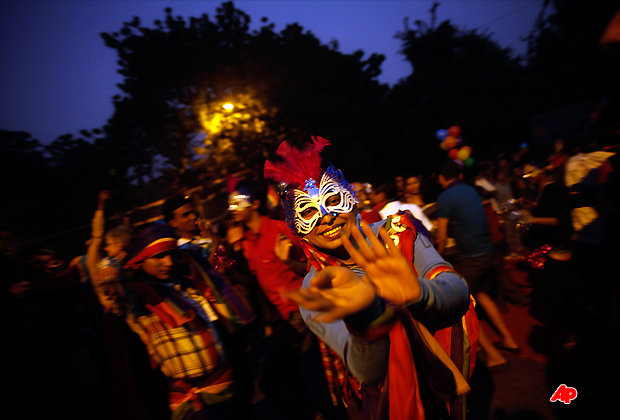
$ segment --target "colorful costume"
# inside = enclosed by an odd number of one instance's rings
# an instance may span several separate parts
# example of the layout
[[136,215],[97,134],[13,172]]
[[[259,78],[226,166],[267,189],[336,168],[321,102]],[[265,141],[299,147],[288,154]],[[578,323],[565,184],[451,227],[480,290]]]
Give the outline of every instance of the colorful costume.
[[[448,403],[470,391],[466,381],[473,370],[478,331],[477,320],[465,281],[435,251],[430,241],[428,230],[408,212],[389,217],[385,223],[388,232],[411,266],[418,274],[422,293],[417,301],[398,306],[379,298],[371,306],[352,316],[327,324],[314,321],[314,312],[300,308],[308,327],[324,342],[323,354],[326,372],[334,397],[348,399],[352,391],[362,398],[362,418],[418,419],[431,418],[464,418],[464,402]],[[268,161],[265,167],[265,176],[287,183],[292,187],[284,192],[283,201],[288,226],[302,238],[302,244],[312,268],[304,280],[305,288],[317,272],[330,265],[345,266],[344,262],[315,248],[303,238],[316,227],[324,216],[352,212],[357,201],[354,190],[339,171],[331,167],[322,175],[318,187],[316,181],[321,173],[316,157],[321,149],[330,142],[318,137],[311,146],[301,152],[283,143],[277,153],[285,159],[285,164],[274,164]],[[359,274],[364,274],[359,266],[346,266]],[[372,226],[376,232],[384,223],[376,223]],[[435,332],[436,338],[428,330]]]
[[[177,250],[176,240],[166,225],[156,225],[144,231],[139,239],[143,244],[125,266],[128,280],[123,282],[125,300],[114,300],[114,312],[124,315],[128,326],[139,335],[146,346],[153,367],[157,366],[167,378],[173,419],[200,418],[204,413],[214,418],[225,418],[230,415],[230,408],[216,403],[228,401],[233,395],[233,378],[220,335],[230,332],[251,321],[253,317],[248,305],[235,293],[226,280],[190,249],[176,254],[180,261],[173,265],[175,269],[167,280],[160,280],[148,274],[140,268],[146,259]],[[215,326],[220,322],[224,328]]]

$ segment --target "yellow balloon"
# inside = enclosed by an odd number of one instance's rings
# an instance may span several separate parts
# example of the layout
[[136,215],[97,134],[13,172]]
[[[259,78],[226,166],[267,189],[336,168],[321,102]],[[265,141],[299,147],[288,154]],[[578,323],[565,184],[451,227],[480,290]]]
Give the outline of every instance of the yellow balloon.
[[471,151],[471,149],[470,148],[466,148],[464,147],[459,150],[457,154],[457,158],[461,161],[465,161],[466,160],[470,157]]

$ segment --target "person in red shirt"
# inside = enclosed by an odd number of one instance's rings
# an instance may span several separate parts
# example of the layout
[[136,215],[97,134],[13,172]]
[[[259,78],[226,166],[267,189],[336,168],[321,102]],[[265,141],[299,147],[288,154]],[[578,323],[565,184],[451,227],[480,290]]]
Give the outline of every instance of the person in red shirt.
[[[276,327],[270,340],[270,350],[265,352],[262,377],[259,381],[259,387],[268,397],[277,398],[276,403],[294,418],[314,418],[319,410],[325,419],[346,419],[346,412],[342,406],[333,406],[323,371],[320,350],[316,337],[310,332],[302,318],[297,304],[282,297],[282,291],[299,290],[307,270],[307,263],[298,237],[294,235],[284,221],[272,219],[264,215],[267,189],[263,184],[248,181],[239,183],[229,197],[229,208],[233,221],[239,226],[228,226],[227,239],[236,251],[242,250],[244,256],[259,285],[270,302],[274,305],[285,322]],[[290,397],[282,398],[282,386],[286,387]],[[299,389],[300,393],[290,392]]]
[[299,289],[307,270],[300,244],[298,238],[292,234],[284,221],[271,219],[261,214],[264,200],[260,199],[261,193],[247,184],[242,184],[229,196],[229,210],[232,214],[232,220],[240,225],[228,229],[227,240],[236,250],[241,249],[250,269],[254,272],[258,282],[268,299],[275,305],[283,319],[295,323],[291,318],[297,317],[299,310],[297,305],[282,298],[280,292],[284,290]]

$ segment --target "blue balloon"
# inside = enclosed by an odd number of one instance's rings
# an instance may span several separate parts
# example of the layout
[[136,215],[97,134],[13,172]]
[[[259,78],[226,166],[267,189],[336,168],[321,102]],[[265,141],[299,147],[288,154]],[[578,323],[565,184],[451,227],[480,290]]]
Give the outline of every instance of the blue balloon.
[[436,132],[436,137],[439,141],[443,141],[449,135],[447,130],[443,129],[441,129]]

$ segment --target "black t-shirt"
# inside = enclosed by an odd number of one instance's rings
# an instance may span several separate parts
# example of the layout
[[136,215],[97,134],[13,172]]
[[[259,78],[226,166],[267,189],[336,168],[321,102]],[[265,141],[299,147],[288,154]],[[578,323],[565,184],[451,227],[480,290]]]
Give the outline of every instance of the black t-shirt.
[[571,209],[569,203],[569,194],[565,188],[555,183],[551,183],[544,186],[538,205],[532,211],[532,215],[536,217],[554,217],[559,219],[559,225],[555,226],[542,226],[541,231],[542,236],[540,240],[557,249],[569,245],[573,229],[571,215]]

